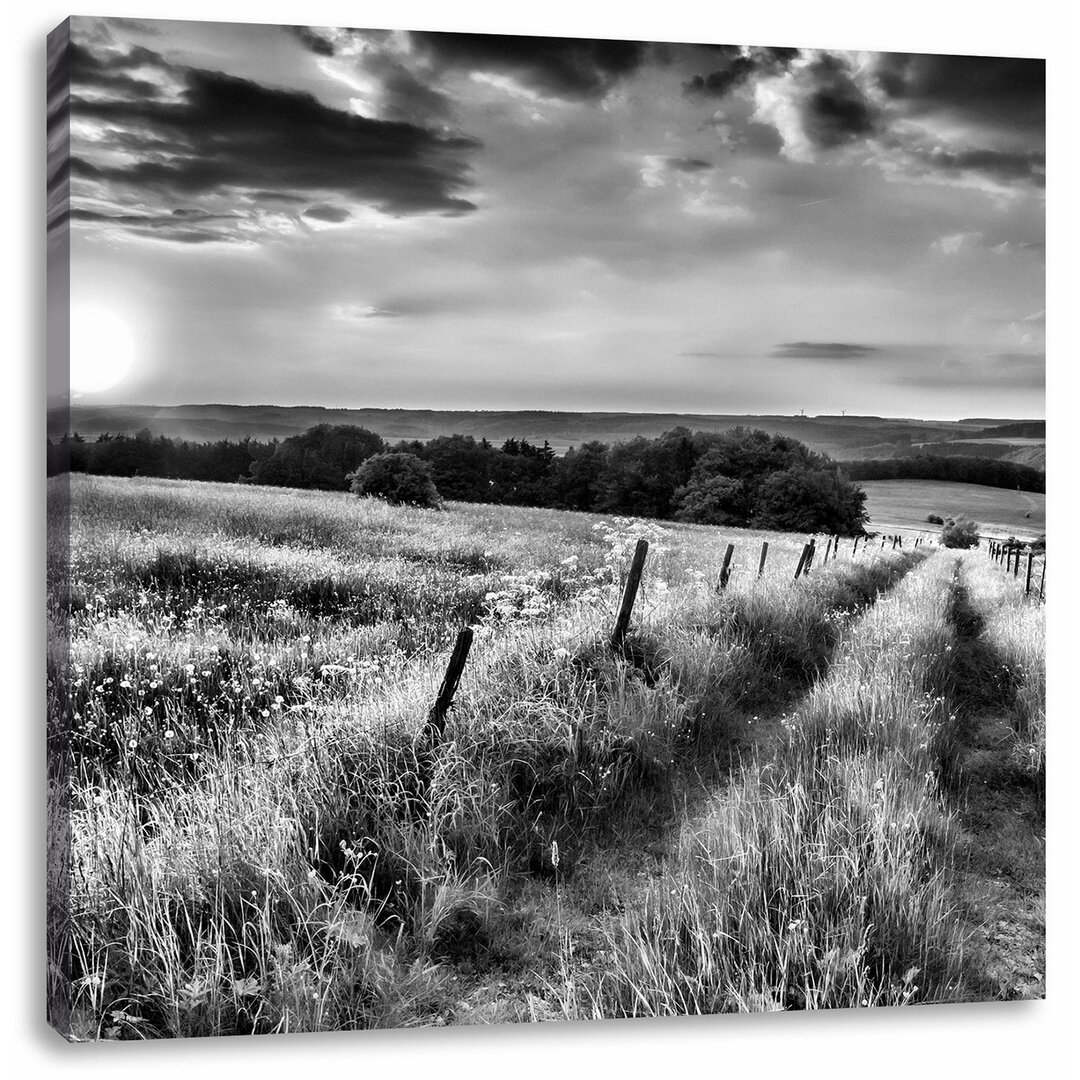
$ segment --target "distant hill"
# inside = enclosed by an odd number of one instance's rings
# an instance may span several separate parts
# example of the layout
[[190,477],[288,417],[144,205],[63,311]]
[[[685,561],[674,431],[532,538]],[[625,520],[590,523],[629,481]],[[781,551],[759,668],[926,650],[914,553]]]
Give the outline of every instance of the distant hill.
[[1046,440],[1046,421],[1025,421],[989,427],[982,430],[979,436],[987,438],[1010,438],[1037,439]]
[[654,437],[681,425],[695,431],[722,431],[741,425],[790,436],[838,459],[909,453],[911,445],[978,438],[989,425],[1026,425],[1032,421],[997,420],[928,421],[911,418],[833,415],[816,416],[538,411],[470,411],[391,409],[340,409],[310,406],[234,405],[221,404],[166,406],[87,406],[75,404],[69,409],[51,409],[48,418],[49,435],[56,437],[71,429],[92,440],[103,434],[134,434],[145,427],[154,435],[195,442],[250,438],[264,440],[294,436],[320,423],[360,425],[389,440],[425,440],[455,432],[500,443],[511,437],[541,444],[545,439],[559,452],[595,438],[608,443],[640,436]]

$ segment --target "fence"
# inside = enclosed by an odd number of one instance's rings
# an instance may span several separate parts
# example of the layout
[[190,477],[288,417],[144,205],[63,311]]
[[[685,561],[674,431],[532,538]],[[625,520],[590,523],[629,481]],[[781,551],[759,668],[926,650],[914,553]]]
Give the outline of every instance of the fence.
[[[987,543],[988,557],[997,564],[1002,565],[1005,573],[1019,579],[1021,575],[1021,563],[1025,563],[1023,574],[1025,595],[1030,596],[1035,592],[1039,601],[1045,600],[1045,581],[1046,563],[1045,550],[1040,555],[1032,546],[1018,542],[999,541],[991,539]],[[1038,581],[1038,586],[1036,591],[1035,584],[1036,577]]]
[[[467,626],[459,632],[437,697],[429,712],[424,734],[428,750],[434,749],[444,734],[446,716],[452,704],[473,640],[473,630]],[[638,539],[626,578],[609,644],[613,651],[620,652],[624,647],[649,547],[648,540]],[[1022,556],[1026,555],[1025,596],[1033,593],[1036,562],[1034,550],[1021,544],[989,541],[988,555],[997,562],[1005,562],[1005,572],[1019,578]],[[804,544],[795,568],[793,581],[797,581],[811,572],[817,554],[817,538],[812,537]],[[731,579],[735,543],[728,542],[715,585],[715,592],[724,593]],[[827,536],[822,565],[838,557],[841,539],[837,534]],[[769,541],[762,541],[757,566],[757,578],[764,574],[769,552]],[[891,550],[903,549],[903,539],[899,534],[881,537],[880,551],[888,543]],[[871,537],[855,536],[850,557],[858,555],[861,540],[863,552],[872,542]],[[1044,600],[1045,578],[1045,556],[1042,557],[1037,593],[1039,601]],[[912,550],[924,544],[924,537],[915,537]]]

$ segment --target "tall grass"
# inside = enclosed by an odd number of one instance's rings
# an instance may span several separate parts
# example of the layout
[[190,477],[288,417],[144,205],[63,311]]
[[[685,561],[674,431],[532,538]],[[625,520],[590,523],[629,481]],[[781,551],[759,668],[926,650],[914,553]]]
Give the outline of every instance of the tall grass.
[[631,915],[608,929],[611,962],[603,976],[576,994],[576,1015],[653,1015],[789,1008],[846,1007],[955,999],[961,992],[961,938],[947,880],[954,822],[937,789],[952,716],[937,690],[953,634],[946,617],[952,576],[949,556],[938,552],[852,628],[828,674],[812,690],[787,723],[787,738],[773,754],[753,760],[702,816],[686,825],[674,863]]
[[1045,793],[1046,716],[1045,609],[1033,596],[1026,595],[1022,583],[988,560],[982,552],[972,552],[964,560],[964,580],[969,602],[977,619],[978,650],[982,663],[981,677],[984,688],[990,688],[1012,729],[1011,762],[1018,775],[1030,781],[1042,798]]
[[[728,537],[700,527],[672,529],[557,512],[462,506],[443,513],[401,510],[347,497],[205,485],[83,479],[74,481],[70,576],[52,566],[49,746],[57,843],[51,867],[57,895],[66,897],[51,929],[53,966],[70,980],[69,1000],[54,1011],[74,1037],[151,1037],[432,1023],[455,1017],[454,965],[521,967],[543,959],[521,945],[536,934],[507,901],[523,879],[553,876],[551,851],[560,852],[559,880],[568,879],[609,830],[719,748],[752,745],[754,714],[784,705],[822,674],[852,619],[919,560],[914,555],[873,552],[821,566],[796,586],[790,580],[802,539],[772,536],[768,572],[756,577],[758,533],[740,538],[742,559],[723,597],[710,588]],[[442,745],[433,751],[419,737],[445,661],[438,649],[464,620],[477,624],[477,641]],[[606,645],[627,551],[643,532],[653,541],[634,634],[622,656]]]

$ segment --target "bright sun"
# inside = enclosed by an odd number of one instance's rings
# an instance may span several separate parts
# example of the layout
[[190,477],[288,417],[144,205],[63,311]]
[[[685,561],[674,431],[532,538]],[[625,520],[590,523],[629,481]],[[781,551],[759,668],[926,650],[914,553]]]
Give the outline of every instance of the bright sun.
[[82,304],[73,306],[71,313],[70,338],[70,378],[72,391],[80,393],[95,393],[111,388],[129,372],[135,358],[135,340],[129,325],[110,309],[97,305]]

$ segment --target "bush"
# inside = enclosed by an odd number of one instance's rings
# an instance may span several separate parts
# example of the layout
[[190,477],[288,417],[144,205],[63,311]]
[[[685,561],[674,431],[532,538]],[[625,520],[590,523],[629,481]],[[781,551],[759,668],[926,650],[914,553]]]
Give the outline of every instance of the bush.
[[944,547],[951,548],[968,548],[977,547],[979,543],[979,525],[975,522],[963,517],[954,520],[950,518],[944,523],[941,533],[941,541]]
[[941,516],[934,514],[930,514],[927,518],[928,523],[939,525],[943,525],[945,524],[944,520]]
[[404,504],[429,508],[441,508],[442,500],[433,480],[431,466],[413,454],[397,452],[388,452],[374,455],[366,460],[355,472],[346,477],[349,482],[351,491],[357,495],[380,497],[393,504]]

